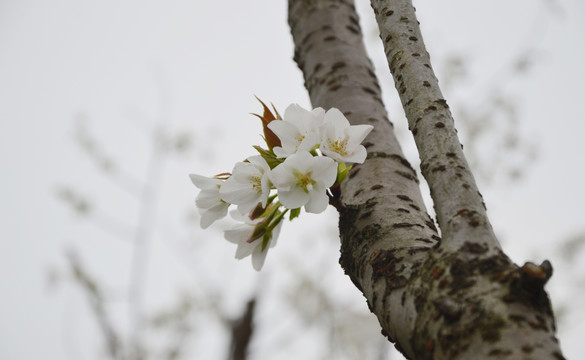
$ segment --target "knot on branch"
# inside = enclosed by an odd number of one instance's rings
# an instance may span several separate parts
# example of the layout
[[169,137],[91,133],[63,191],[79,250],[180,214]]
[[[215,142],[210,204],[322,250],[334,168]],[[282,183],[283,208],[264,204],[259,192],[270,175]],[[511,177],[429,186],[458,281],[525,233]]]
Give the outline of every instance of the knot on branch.
[[553,272],[553,269],[550,261],[546,260],[540,265],[537,265],[531,262],[526,262],[521,268],[521,282],[522,286],[528,290],[535,288],[542,288],[551,277]]

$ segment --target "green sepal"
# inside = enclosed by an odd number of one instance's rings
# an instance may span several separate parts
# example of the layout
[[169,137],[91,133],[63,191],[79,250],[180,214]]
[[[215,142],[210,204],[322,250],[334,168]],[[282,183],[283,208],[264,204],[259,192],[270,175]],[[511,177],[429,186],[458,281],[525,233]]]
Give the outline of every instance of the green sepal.
[[257,145],[252,146],[257,150],[267,163],[271,169],[273,169],[284,161],[284,159],[280,159],[276,157],[272,151],[266,150]]
[[251,243],[261,237],[265,237],[268,233],[266,224],[264,222],[260,222],[262,223],[257,224],[254,229],[251,235],[246,242]]
[[263,236],[263,238],[261,246],[261,250],[264,251],[268,245],[269,242],[272,236],[272,232],[266,232]]
[[301,210],[301,208],[297,208],[295,209],[291,209],[289,217],[289,221],[291,221],[295,218],[299,217]]
[[341,184],[342,182],[346,177],[349,171],[351,170],[352,166],[346,166],[346,164],[344,163],[339,163],[338,165],[338,169],[336,183]]

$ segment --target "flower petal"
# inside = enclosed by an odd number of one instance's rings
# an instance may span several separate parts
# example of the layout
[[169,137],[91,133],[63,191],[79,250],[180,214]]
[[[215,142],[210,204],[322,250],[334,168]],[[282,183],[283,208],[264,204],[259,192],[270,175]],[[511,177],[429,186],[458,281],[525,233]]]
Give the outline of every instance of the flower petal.
[[328,197],[324,191],[315,192],[315,194],[311,194],[309,200],[305,205],[305,210],[310,213],[320,213],[324,211],[327,207],[329,203]]
[[306,204],[310,199],[309,194],[299,187],[295,187],[288,191],[284,191],[278,190],[278,196],[280,201],[286,208],[291,209],[295,209],[300,207]]

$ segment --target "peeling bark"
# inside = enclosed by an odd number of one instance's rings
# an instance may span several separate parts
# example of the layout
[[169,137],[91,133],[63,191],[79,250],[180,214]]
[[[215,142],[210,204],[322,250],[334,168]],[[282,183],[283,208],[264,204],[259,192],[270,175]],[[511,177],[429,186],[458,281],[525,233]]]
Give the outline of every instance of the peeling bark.
[[340,108],[352,124],[372,124],[375,128],[364,141],[368,156],[364,164],[355,166],[342,186],[336,204],[340,214],[341,255],[340,264],[356,286],[365,295],[370,310],[378,317],[383,333],[409,359],[563,359],[556,339],[554,319],[544,285],[553,272],[548,261],[539,266],[528,263],[520,268],[512,263],[500,248],[487,217],[484,205],[457,139],[452,117],[435,78],[410,1],[372,1],[389,61],[422,161],[422,171],[430,186],[442,234],[441,238],[423,203],[415,172],[403,155],[382,102],[378,82],[364,48],[359,21],[351,0],[289,0],[289,22],[295,45],[295,60],[302,71],[313,106]]

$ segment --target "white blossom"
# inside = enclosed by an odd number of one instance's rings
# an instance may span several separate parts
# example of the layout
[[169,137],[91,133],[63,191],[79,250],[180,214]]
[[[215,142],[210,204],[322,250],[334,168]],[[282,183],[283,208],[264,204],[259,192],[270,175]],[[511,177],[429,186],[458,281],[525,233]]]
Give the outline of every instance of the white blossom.
[[232,212],[232,217],[245,221],[243,223],[236,225],[231,229],[224,232],[225,239],[237,245],[235,257],[241,259],[251,255],[252,263],[254,269],[260,271],[265,261],[268,249],[275,246],[279,235],[282,222],[280,222],[270,231],[264,234],[262,231],[267,231],[266,218],[259,218],[254,220],[244,217]]
[[222,185],[223,180],[215,178],[210,178],[195,174],[189,174],[190,178],[194,185],[201,190],[196,199],[196,205],[198,208],[201,215],[200,225],[204,229],[210,226],[213,222],[226,216],[229,204],[222,200],[219,190]]
[[362,163],[365,161],[367,154],[365,147],[361,143],[374,127],[370,125],[351,125],[342,112],[335,108],[332,108],[325,113],[324,122],[321,128],[321,134],[320,149],[323,154],[339,162],[348,163]]
[[324,109],[320,108],[316,108],[311,111],[306,110],[296,104],[291,104],[286,108],[283,119],[271,121],[267,127],[277,135],[281,142],[281,146],[277,146],[273,148],[275,155],[280,158],[285,158],[301,150],[309,151],[318,146],[320,141],[319,128],[323,121],[325,113]]
[[262,207],[266,207],[267,200],[269,196],[271,185],[269,178],[270,168],[264,159],[260,156],[253,156],[248,158],[248,162],[240,162],[235,165],[231,175],[221,187],[220,194],[222,199],[232,204],[238,205],[238,209],[241,214],[246,214],[256,207],[258,203],[262,203]]
[[312,213],[319,213],[325,210],[328,204],[328,197],[326,193],[327,188],[333,185],[337,176],[337,165],[331,158],[318,156],[316,158],[306,151],[299,151],[295,154],[288,156],[284,162],[273,169],[271,174],[272,182],[278,190],[278,197],[280,202],[286,207],[290,209],[294,209],[304,206],[306,211]]

